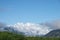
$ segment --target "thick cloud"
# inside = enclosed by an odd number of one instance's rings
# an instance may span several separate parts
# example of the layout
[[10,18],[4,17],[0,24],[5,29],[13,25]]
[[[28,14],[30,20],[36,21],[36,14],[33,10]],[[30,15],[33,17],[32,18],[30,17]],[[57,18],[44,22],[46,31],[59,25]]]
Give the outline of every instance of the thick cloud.
[[17,23],[13,25],[7,25],[3,23],[0,23],[0,30],[6,30],[14,32],[12,31],[16,32],[14,31],[18,32],[21,32],[25,34],[26,35],[31,35],[29,36],[33,35],[32,36],[40,35],[44,35],[51,31],[51,29],[59,29],[60,27],[60,22],[59,21],[55,21],[53,22],[40,24],[32,23]]
[[37,35],[44,35],[50,31],[49,27],[48,27],[44,25],[37,24],[33,23],[18,23],[14,25],[14,29],[20,31],[18,32],[22,32],[26,34],[24,35],[34,35],[32,36]]
[[47,34],[50,30],[49,27],[48,27],[44,25],[37,24],[33,23],[17,23],[13,25],[7,25],[3,23],[0,23],[0,31],[9,31],[16,32],[14,31],[19,32],[21,32],[25,34],[25,35],[32,36],[30,35],[34,36],[39,35],[43,35]]

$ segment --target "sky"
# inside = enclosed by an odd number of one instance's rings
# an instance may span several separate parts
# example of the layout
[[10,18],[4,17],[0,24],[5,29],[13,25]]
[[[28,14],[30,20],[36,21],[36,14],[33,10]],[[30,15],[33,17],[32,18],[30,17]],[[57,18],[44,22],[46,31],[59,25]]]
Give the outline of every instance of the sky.
[[29,22],[36,23],[49,22],[53,20],[60,19],[60,0],[0,0],[0,22],[3,22],[9,24],[14,24],[18,22],[25,22],[23,23]]

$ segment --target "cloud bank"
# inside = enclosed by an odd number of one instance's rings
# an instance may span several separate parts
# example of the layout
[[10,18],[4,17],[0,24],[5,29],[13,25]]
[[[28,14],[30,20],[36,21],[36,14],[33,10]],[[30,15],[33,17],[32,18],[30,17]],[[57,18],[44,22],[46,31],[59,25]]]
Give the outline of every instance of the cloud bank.
[[33,35],[31,36],[41,35],[39,36],[44,35],[51,31],[51,30],[60,29],[60,21],[53,21],[49,23],[35,24],[37,23],[28,23],[30,22],[26,23],[20,23],[20,22],[13,25],[7,25],[3,23],[0,23],[0,31],[3,30],[13,31],[25,33],[24,34],[29,36]]
[[39,24],[31,23],[18,23],[14,25],[14,29],[19,30],[17,31],[25,33],[25,35],[44,35],[50,31],[49,27],[48,27],[44,25],[43,26]]
[[8,31],[12,31],[13,32],[14,31],[15,33],[15,31],[24,33],[25,35],[32,36],[40,35],[44,35],[50,31],[49,29],[50,28],[44,25],[43,26],[39,24],[31,23],[17,23],[13,25],[6,25],[2,23],[0,23],[0,30]]

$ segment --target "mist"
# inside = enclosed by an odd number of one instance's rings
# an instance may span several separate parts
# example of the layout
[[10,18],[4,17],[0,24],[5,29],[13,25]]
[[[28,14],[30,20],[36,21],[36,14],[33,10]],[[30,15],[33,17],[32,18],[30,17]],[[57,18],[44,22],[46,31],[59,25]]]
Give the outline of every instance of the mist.
[[[56,29],[60,29],[60,21],[56,20],[56,21],[49,22],[40,24],[27,22],[28,23],[25,23],[21,22],[23,23],[19,22],[13,25],[11,25],[0,22],[0,30],[4,30],[2,29],[6,28],[9,30],[13,29],[15,31],[21,32],[25,34],[26,35],[34,35],[32,36],[39,35],[44,35],[51,31]],[[9,27],[10,29],[8,29]]]

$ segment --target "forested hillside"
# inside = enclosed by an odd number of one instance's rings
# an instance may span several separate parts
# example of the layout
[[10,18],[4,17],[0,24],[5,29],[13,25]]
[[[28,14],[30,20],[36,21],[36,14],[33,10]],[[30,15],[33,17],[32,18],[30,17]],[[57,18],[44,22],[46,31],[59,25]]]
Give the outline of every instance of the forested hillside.
[[37,37],[39,36],[35,37],[27,37],[21,34],[17,34],[9,32],[0,32],[0,40],[60,40],[60,38],[52,37]]
[[25,40],[25,39],[24,35],[20,34],[17,34],[9,32],[0,32],[0,40]]

